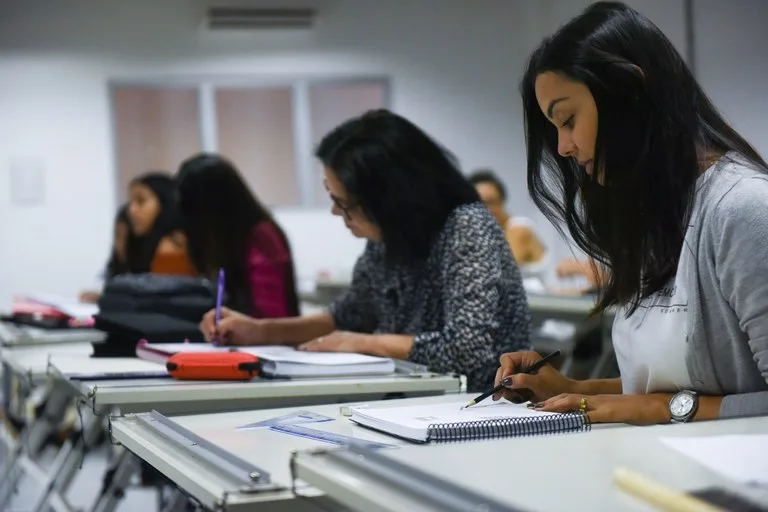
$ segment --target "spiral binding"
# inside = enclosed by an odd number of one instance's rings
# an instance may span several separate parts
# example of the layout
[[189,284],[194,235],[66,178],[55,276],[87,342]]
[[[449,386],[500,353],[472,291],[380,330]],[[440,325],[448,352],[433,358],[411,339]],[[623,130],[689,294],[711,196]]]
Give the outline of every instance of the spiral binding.
[[510,437],[545,435],[582,431],[589,431],[591,427],[588,417],[581,413],[568,413],[548,416],[493,419],[469,422],[431,425],[428,428],[428,440],[435,442],[446,442],[472,440],[483,440]]

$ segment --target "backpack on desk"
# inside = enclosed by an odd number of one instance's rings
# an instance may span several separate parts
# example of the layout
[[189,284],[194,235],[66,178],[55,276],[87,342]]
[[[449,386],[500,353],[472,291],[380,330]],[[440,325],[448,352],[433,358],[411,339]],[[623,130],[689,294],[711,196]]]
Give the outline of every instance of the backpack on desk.
[[108,281],[105,286],[98,303],[100,312],[146,312],[166,314],[172,317],[198,322],[206,312],[216,306],[216,285],[204,278],[197,277],[144,273],[142,274],[125,274],[116,276]]
[[135,357],[135,346],[140,339],[165,342],[203,341],[198,325],[204,314],[216,306],[216,287],[207,279],[194,277],[153,274],[126,274],[117,276],[107,282],[99,301],[99,314],[95,316],[96,328],[107,333],[107,341],[94,346],[94,357]]

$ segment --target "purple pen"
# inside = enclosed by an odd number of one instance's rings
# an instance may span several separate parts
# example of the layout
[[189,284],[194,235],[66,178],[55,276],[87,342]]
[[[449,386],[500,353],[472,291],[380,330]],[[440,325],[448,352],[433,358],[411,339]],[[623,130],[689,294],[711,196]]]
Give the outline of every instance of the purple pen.
[[[216,305],[215,324],[217,328],[221,320],[221,315],[222,301],[224,292],[225,276],[225,272],[222,267],[219,271],[218,280],[218,284]],[[218,334],[213,339],[213,345],[218,345],[219,341]]]

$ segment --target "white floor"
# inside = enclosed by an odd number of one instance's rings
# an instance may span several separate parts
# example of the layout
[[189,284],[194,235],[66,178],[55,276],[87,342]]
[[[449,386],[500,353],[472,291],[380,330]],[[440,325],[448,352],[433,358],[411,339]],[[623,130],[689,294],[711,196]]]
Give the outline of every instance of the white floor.
[[[82,468],[78,473],[70,488],[66,498],[72,507],[76,509],[88,510],[95,500],[102,485],[102,480],[108,464],[108,453],[111,448],[108,444],[87,455]],[[127,490],[123,499],[117,509],[120,512],[133,512],[137,511],[150,512],[157,510],[157,492],[153,489],[147,489],[136,487],[132,487]],[[39,486],[29,478],[25,478],[19,486],[17,494],[7,512],[29,512],[40,491]]]

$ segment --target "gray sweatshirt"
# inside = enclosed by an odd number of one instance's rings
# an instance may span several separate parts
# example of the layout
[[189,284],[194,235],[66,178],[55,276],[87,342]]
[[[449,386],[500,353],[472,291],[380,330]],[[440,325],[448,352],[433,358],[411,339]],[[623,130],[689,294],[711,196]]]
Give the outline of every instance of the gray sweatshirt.
[[721,417],[768,415],[768,174],[756,169],[737,154],[730,153],[709,170],[699,191],[701,204],[691,246],[697,263],[688,267],[686,280],[689,298],[687,367],[695,390],[708,395],[725,396],[719,412]]

